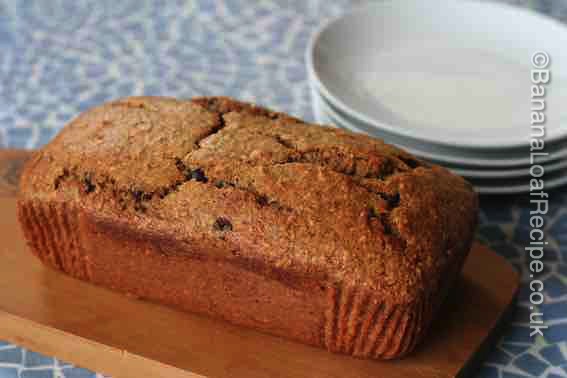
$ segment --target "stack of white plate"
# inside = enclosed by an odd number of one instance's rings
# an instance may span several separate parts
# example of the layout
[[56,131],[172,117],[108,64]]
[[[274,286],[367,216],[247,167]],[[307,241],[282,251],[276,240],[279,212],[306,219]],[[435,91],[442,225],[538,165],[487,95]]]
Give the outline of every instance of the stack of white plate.
[[[541,164],[545,171],[543,178],[547,189],[567,183],[567,48],[567,28],[560,23],[528,11],[501,4],[468,1],[446,0],[427,2],[420,0],[397,0],[377,2],[355,10],[324,26],[312,39],[307,54],[307,58],[315,115],[319,122],[375,136],[403,148],[421,158],[442,165],[467,178],[482,193],[515,193],[528,191],[531,177],[530,168],[535,164]],[[545,86],[545,146],[543,151],[546,155],[530,161],[530,142],[536,134],[531,125],[532,99],[532,70],[534,65],[545,66],[551,73],[551,80]],[[538,168],[531,173],[540,174]]]

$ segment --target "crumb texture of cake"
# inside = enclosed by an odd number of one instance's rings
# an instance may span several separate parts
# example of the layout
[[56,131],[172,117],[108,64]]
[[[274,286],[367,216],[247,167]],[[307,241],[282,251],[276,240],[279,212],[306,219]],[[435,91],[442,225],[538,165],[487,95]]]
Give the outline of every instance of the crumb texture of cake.
[[410,352],[425,334],[441,302],[458,275],[471,246],[477,221],[477,196],[466,181],[443,168],[420,161],[404,151],[367,136],[304,122],[294,117],[224,97],[207,97],[185,100],[161,97],[131,97],[104,104],[79,115],[27,163],[21,179],[18,207],[20,221],[31,251],[49,266],[85,281],[192,312],[197,312],[345,354],[376,359],[397,358]]

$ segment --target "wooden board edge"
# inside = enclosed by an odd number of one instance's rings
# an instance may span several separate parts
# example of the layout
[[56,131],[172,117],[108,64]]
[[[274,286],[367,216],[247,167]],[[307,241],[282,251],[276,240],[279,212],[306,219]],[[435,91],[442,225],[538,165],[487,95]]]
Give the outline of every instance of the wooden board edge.
[[457,378],[469,378],[476,377],[483,363],[493,347],[495,347],[498,340],[502,335],[505,330],[506,325],[508,325],[516,310],[516,304],[520,286],[518,282],[518,286],[512,298],[506,307],[504,311],[497,320],[493,328],[488,333],[486,337],[461,368],[454,377]]
[[[7,341],[40,353],[53,356],[85,368],[110,375],[114,378],[138,378],[144,376],[160,378],[204,378],[204,376],[184,370],[134,354],[80,337],[75,335],[40,324],[24,318],[0,311],[0,334]],[[34,335],[29,337],[23,335]]]

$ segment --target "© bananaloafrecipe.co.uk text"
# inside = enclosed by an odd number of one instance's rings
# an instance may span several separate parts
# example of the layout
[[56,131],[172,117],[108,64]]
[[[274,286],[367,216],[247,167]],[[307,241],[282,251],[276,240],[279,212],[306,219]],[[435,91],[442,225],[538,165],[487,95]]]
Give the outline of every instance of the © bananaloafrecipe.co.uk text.
[[548,212],[549,196],[545,189],[544,168],[539,162],[543,159],[549,159],[549,153],[545,151],[546,119],[546,87],[551,80],[550,65],[550,57],[546,52],[538,51],[531,56],[531,108],[530,161],[530,216],[529,223],[531,228],[529,235],[530,244],[524,248],[529,255],[530,320],[531,338],[539,335],[543,336],[543,331],[548,328],[543,319],[543,313],[538,308],[544,301],[544,283],[537,277],[544,269],[543,258],[545,251],[545,247],[548,243],[545,239],[544,227],[545,223],[545,216]]

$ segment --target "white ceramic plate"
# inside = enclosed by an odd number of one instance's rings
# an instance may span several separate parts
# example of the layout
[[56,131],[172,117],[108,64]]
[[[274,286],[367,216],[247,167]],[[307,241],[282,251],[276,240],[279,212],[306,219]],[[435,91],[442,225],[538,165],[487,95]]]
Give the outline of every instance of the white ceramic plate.
[[[529,178],[499,179],[480,180],[467,178],[470,183],[474,186],[476,191],[482,194],[510,194],[525,193],[530,191]],[[567,184],[567,170],[563,169],[550,174],[546,174],[544,177],[545,185],[545,189],[548,190]]]
[[307,65],[315,85],[325,98],[344,113],[383,131],[436,144],[467,149],[499,150],[526,147],[530,134],[530,74],[532,53],[545,50],[551,58],[552,79],[547,89],[547,141],[558,141],[567,137],[567,108],[563,105],[567,98],[567,57],[567,28],[560,23],[529,11],[502,4],[457,0],[424,1],[420,0],[386,0],[367,5],[329,23],[312,39],[307,55]]
[[[312,87],[313,104],[316,115],[324,116],[322,121],[353,131],[364,133],[383,139],[387,142],[396,145],[421,158],[452,168],[475,170],[490,168],[504,170],[514,167],[520,168],[530,165],[529,147],[524,147],[515,155],[508,155],[503,152],[495,151],[491,153],[480,151],[461,150],[420,141],[410,138],[400,136],[394,133],[372,127],[345,114],[341,113],[328,102]],[[567,141],[553,144],[545,150],[550,155],[538,159],[538,163],[546,163],[567,157]]]
[[[445,166],[455,173],[461,176],[473,179],[497,179],[502,178],[506,179],[511,178],[524,178],[530,176],[530,167],[517,168],[504,170],[492,169],[478,170],[470,169],[457,168]],[[550,174],[560,170],[567,170],[567,159],[562,159],[557,161],[542,164],[547,174]]]

